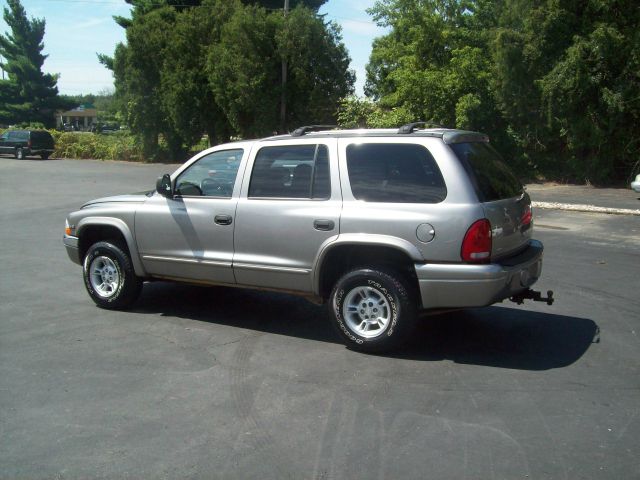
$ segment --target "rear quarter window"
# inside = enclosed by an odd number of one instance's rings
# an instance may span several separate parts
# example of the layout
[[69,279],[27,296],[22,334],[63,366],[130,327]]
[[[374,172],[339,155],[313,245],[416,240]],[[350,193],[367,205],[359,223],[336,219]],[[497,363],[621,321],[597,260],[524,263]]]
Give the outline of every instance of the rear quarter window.
[[493,147],[487,143],[475,142],[455,144],[450,146],[460,161],[469,176],[472,183],[481,202],[488,202],[520,196],[523,192],[523,186]]
[[347,166],[352,193],[356,199],[371,202],[406,203],[440,203],[446,198],[447,191],[443,177],[433,156],[424,146],[416,144],[396,144],[373,143],[369,144],[352,144],[347,146]]

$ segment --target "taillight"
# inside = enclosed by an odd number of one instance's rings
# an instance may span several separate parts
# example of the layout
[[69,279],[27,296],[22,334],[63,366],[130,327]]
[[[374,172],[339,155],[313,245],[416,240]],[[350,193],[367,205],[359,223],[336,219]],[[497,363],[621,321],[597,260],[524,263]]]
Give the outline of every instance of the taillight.
[[462,243],[461,254],[462,261],[477,263],[489,263],[492,248],[491,225],[488,219],[482,219],[475,222],[471,225],[466,233]]
[[30,148],[32,147],[32,143],[30,138],[27,143],[27,147]]
[[532,213],[531,206],[527,205],[521,218],[520,222],[521,226],[526,226],[532,223]]

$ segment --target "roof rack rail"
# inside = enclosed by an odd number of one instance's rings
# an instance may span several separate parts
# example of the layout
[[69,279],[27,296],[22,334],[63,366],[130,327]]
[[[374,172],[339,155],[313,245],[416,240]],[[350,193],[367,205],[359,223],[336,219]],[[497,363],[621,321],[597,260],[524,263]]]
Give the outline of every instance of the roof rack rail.
[[302,136],[307,133],[316,131],[329,130],[338,128],[338,125],[310,125],[308,126],[303,126],[296,129],[291,133],[292,137]]
[[444,128],[443,126],[429,122],[420,121],[412,123],[406,124],[402,126],[398,129],[398,134],[410,134],[414,132],[417,128],[417,127],[421,126],[425,128]]

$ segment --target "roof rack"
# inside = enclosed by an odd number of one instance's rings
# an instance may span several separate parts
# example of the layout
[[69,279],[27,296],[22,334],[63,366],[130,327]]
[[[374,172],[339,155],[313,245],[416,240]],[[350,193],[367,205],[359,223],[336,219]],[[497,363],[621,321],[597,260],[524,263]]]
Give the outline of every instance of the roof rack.
[[310,125],[308,126],[303,126],[296,129],[291,133],[291,136],[296,137],[305,135],[306,133],[325,130],[329,130],[339,128],[335,125]]
[[442,126],[437,124],[421,121],[412,123],[406,124],[402,126],[398,129],[398,134],[410,134],[414,132],[417,128],[417,127],[421,126],[425,128],[445,128]]

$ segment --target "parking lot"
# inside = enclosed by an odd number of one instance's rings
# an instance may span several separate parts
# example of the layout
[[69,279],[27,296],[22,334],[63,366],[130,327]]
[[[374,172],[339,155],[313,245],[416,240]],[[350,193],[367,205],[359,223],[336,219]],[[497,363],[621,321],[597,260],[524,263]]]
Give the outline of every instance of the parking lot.
[[[1,244],[0,265],[0,479],[144,478],[377,479],[640,479],[640,216],[535,210],[535,236],[545,244],[545,263],[538,289],[555,291],[556,304],[509,304],[425,318],[410,346],[392,355],[372,356],[349,351],[340,343],[322,307],[286,295],[219,287],[194,287],[161,282],[146,284],[136,308],[127,312],[98,310],[85,292],[80,268],[68,260],[61,241],[66,213],[95,197],[153,189],[157,176],[176,166],[64,160],[18,160],[0,157]],[[597,190],[571,192],[590,204],[597,200]],[[635,206],[636,193],[616,192]]]

